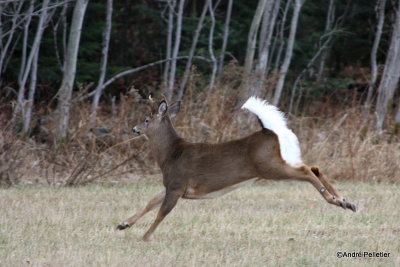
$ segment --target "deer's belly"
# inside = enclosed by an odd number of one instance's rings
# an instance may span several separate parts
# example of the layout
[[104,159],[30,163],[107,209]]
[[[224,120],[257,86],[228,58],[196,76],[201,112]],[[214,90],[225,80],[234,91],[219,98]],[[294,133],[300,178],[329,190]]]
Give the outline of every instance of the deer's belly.
[[199,190],[190,186],[187,189],[184,195],[183,194],[183,198],[192,199],[211,199],[219,197],[228,193],[240,187],[241,187],[252,184],[256,180],[259,178],[255,178],[247,180],[246,180],[242,182],[226,187],[222,189],[210,192],[204,192],[204,187],[203,190]]

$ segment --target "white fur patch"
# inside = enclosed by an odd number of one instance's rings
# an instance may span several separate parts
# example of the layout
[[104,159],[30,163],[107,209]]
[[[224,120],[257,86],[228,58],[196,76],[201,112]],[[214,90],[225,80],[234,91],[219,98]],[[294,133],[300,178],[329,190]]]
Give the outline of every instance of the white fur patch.
[[280,147],[281,156],[288,164],[293,165],[297,165],[302,163],[301,157],[301,153],[297,136],[287,127],[287,122],[284,113],[279,110],[276,106],[270,104],[266,101],[254,96],[251,96],[242,107],[242,109],[247,109],[251,112],[255,114],[261,121],[264,127],[274,132],[278,136]]

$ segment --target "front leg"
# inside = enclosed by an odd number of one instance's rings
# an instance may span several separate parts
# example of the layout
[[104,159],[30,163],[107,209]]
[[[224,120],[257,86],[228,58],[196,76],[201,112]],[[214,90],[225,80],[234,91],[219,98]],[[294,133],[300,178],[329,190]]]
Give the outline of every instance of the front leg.
[[183,194],[183,190],[181,190],[177,191],[177,190],[172,191],[167,189],[165,197],[155,220],[143,237],[142,240],[145,241],[149,241],[150,237],[157,227],[165,217],[175,206],[178,200]]
[[164,190],[151,199],[143,210],[130,217],[124,221],[124,222],[117,226],[118,231],[119,230],[123,230],[131,226],[136,223],[136,221],[146,214],[148,212],[154,209],[155,208],[160,206],[164,199],[166,190]]

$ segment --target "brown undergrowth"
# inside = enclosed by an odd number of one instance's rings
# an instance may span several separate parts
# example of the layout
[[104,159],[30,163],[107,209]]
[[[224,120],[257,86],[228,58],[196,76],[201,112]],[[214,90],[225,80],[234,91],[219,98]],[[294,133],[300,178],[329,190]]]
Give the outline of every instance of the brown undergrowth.
[[[143,115],[146,110],[146,104],[135,95],[121,95],[117,105],[103,104],[95,118],[90,118],[90,103],[86,102],[76,103],[73,108],[70,123],[69,138],[55,143],[54,138],[56,119],[54,112],[49,111],[46,115],[38,115],[32,136],[20,136],[8,127],[2,127],[0,131],[0,183],[4,186],[23,184],[78,185],[94,182],[110,183],[135,182],[154,173],[159,180],[159,171],[150,154],[145,138],[135,136],[131,130],[133,125],[143,119]],[[387,133],[377,136],[373,130],[373,120],[362,122],[361,105],[346,109],[328,101],[321,100],[310,105],[304,105],[298,115],[289,115],[289,124],[300,140],[304,161],[310,165],[319,165],[331,179],[354,181],[384,182],[400,182],[400,144],[398,135]],[[240,109],[238,93],[241,89],[238,81],[239,73],[222,76],[212,91],[199,90],[207,86],[201,83],[202,77],[193,75],[179,113],[174,121],[178,133],[189,141],[217,143],[241,137],[259,129],[259,125],[254,116]]]

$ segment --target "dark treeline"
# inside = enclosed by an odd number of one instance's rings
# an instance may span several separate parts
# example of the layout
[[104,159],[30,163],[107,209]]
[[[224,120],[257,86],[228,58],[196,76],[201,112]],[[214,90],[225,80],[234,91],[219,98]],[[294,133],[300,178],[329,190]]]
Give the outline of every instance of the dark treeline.
[[[377,114],[376,130],[382,130],[388,109],[394,116],[395,112],[389,105],[396,106],[395,94],[399,77],[395,70],[400,68],[399,44],[400,20],[398,1],[375,0],[357,1],[333,0],[257,0],[192,1],[176,0],[141,1],[37,0],[3,0],[0,4],[0,81],[2,112],[9,114],[12,122],[22,122],[24,132],[31,130],[32,112],[44,105],[58,111],[60,124],[57,131],[60,138],[67,136],[69,110],[74,90],[85,101],[92,98],[94,115],[101,99],[127,92],[132,85],[146,92],[157,91],[174,100],[183,100],[192,65],[205,76],[208,85],[200,90],[214,90],[215,81],[230,62],[243,67],[244,77],[240,82],[239,100],[254,94],[265,96],[277,105],[283,105],[288,112],[294,112],[302,100],[304,87],[318,95],[327,94],[336,89],[360,90],[363,94],[364,118],[368,117],[371,104]],[[140,70],[136,68],[161,60],[165,61]],[[400,110],[396,117],[400,122]]]

